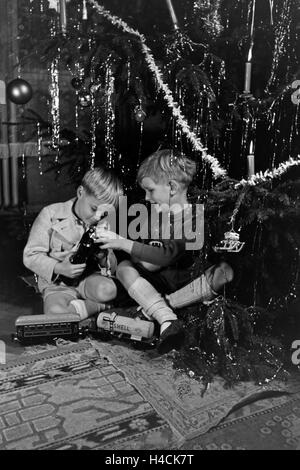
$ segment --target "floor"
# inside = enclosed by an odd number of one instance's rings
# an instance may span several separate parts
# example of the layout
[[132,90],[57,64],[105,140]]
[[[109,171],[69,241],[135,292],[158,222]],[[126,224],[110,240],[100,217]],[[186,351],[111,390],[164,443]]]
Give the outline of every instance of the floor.
[[42,313],[42,305],[41,298],[35,293],[33,289],[27,286],[20,277],[28,273],[22,262],[22,251],[26,242],[28,231],[28,227],[32,220],[32,217],[23,217],[17,212],[2,213],[0,215],[0,305],[1,309],[0,322],[0,338],[6,345],[7,361],[11,360],[23,353],[24,349],[19,344],[12,341],[11,336],[15,331],[15,319],[21,315]]

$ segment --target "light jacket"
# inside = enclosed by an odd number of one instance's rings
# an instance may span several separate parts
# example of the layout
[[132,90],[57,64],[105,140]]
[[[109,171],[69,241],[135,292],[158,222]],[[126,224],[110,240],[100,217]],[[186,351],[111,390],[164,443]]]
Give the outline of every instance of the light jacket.
[[[52,204],[43,208],[33,223],[28,240],[23,253],[23,262],[26,267],[38,275],[38,286],[41,293],[46,288],[58,283],[59,276],[54,273],[54,268],[57,263],[63,261],[67,256],[76,251],[79,242],[85,230],[83,225],[73,212],[72,208],[75,198],[68,201],[59,203]],[[110,249],[109,257],[112,273],[116,268],[116,257]]]

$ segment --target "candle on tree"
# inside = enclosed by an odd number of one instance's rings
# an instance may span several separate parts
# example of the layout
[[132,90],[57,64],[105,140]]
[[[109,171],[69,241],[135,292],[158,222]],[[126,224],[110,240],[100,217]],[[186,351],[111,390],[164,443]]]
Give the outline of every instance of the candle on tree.
[[179,29],[177,16],[176,15],[172,2],[172,0],[166,0],[167,5],[170,12],[171,17],[173,22],[174,29],[177,30]]
[[246,64],[245,69],[245,76],[244,93],[251,93],[251,89],[252,67],[252,62],[253,54],[254,42],[255,20],[256,4],[256,0],[253,0],[252,9],[251,29],[250,33],[250,37],[251,41]]
[[245,76],[244,89],[244,93],[251,93],[251,89],[252,69],[252,62],[253,52],[254,42],[252,42],[249,49],[247,61],[245,65]]
[[60,4],[59,2],[60,8],[60,18],[61,30],[63,35],[66,35],[67,31],[67,17],[66,4],[66,0],[60,0]]
[[245,80],[244,89],[244,93],[250,93],[251,91],[251,86],[252,68],[252,62],[246,62],[245,69]]
[[82,18],[83,20],[87,20],[88,19],[88,15],[87,8],[86,0],[83,0]]
[[249,154],[247,158],[248,170],[248,178],[249,178],[255,174],[255,163],[254,146],[254,142],[252,141],[251,140],[250,145]]

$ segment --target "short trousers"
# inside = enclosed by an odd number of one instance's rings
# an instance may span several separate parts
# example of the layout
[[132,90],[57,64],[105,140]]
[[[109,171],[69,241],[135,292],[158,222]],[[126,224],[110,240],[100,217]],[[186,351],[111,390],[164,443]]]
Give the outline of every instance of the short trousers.
[[[181,272],[178,277],[178,271],[173,270],[169,270],[167,274],[165,269],[162,274],[159,272],[153,272],[149,271],[142,266],[134,264],[134,268],[138,271],[142,278],[148,281],[160,294],[165,295],[170,294],[180,289],[191,282],[191,278],[190,273],[186,273],[185,272],[183,276]],[[117,288],[117,296],[114,302],[117,305],[124,307],[128,307],[137,304],[129,295],[127,291],[122,284],[118,279],[114,278],[114,281]]]
[[[56,285],[54,284],[50,286],[45,288],[42,293],[43,298],[44,302],[49,295],[55,294],[59,294],[58,293],[67,295],[75,300],[76,299],[81,299],[85,300],[87,297],[85,291],[85,285],[87,280],[89,276],[87,276],[79,282],[78,286],[67,286],[66,284],[62,283]],[[101,276],[101,272],[96,272],[92,274],[98,274]],[[111,277],[112,281],[116,281],[115,277]]]
[[76,299],[86,299],[85,292],[85,285],[86,279],[85,279],[80,282],[78,286],[67,286],[64,284],[53,285],[44,289],[42,293],[43,298],[44,302],[45,300],[49,295],[58,294],[62,294],[67,295],[75,300]]
[[157,272],[153,272],[149,271],[141,265],[134,265],[135,268],[143,278],[147,280],[158,292],[164,295],[170,294],[180,289],[191,282],[192,280],[190,271],[186,270],[180,270],[173,268],[166,268],[161,271]]

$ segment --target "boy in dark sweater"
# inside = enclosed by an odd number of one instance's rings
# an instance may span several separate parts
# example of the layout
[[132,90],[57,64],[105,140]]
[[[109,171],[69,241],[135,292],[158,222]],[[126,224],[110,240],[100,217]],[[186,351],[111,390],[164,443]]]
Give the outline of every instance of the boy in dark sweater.
[[160,336],[157,348],[159,353],[163,354],[180,347],[183,340],[182,326],[173,310],[183,305],[189,305],[194,302],[212,300],[220,288],[233,277],[228,265],[211,268],[200,277],[192,282],[192,269],[195,259],[195,253],[202,249],[204,228],[203,205],[190,205],[187,196],[188,188],[196,173],[196,163],[184,155],[168,150],[163,150],[155,153],[143,161],[138,171],[138,182],[145,192],[146,200],[151,203],[151,220],[145,220],[141,232],[143,240],[139,242],[123,238],[110,231],[106,231],[98,234],[98,241],[103,244],[102,248],[107,249],[122,250],[131,255],[131,260],[122,261],[117,267],[117,277],[128,293],[141,307],[145,316],[158,322],[160,326]]

